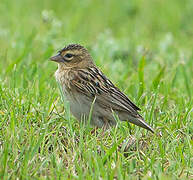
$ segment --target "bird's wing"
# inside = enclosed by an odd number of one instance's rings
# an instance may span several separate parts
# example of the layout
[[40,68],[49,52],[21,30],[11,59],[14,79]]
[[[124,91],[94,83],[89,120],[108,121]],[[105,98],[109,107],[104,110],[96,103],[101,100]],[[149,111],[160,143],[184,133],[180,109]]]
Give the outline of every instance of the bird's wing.
[[96,102],[97,102],[104,106],[112,109],[113,110],[120,111],[124,111],[130,113],[134,116],[139,116],[137,112],[137,111],[141,109],[139,108],[133,103],[129,100],[127,96],[120,91],[117,87],[115,87],[111,81],[105,77],[103,73],[93,66],[92,68],[82,69],[77,70],[73,72],[74,77],[72,81],[71,82],[71,86],[75,86],[75,89],[89,97],[92,98],[96,96]]

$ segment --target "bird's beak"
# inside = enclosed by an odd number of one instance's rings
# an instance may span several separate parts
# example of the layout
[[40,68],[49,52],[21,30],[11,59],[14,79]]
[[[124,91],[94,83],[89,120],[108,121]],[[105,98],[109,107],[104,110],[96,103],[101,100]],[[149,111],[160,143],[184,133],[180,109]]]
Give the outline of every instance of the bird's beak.
[[60,63],[60,62],[64,62],[64,58],[59,54],[56,55],[49,58],[51,59],[49,60],[54,61]]

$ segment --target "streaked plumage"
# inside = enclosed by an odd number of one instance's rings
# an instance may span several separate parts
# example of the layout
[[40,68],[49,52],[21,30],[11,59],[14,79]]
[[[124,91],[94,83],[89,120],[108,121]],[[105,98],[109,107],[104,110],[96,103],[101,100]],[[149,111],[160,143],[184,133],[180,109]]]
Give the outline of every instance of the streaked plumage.
[[73,115],[79,120],[88,120],[89,115],[92,103],[94,102],[91,123],[93,125],[99,127],[115,125],[116,121],[113,114],[116,113],[121,121],[127,121],[151,131],[154,132],[152,128],[148,125],[138,113],[140,109],[133,103],[129,100],[127,96],[123,93],[116,87],[113,84],[96,66],[93,62],[92,58],[88,52],[83,46],[76,44],[71,44],[59,51],[58,55],[51,57],[51,61],[56,61],[58,64],[58,69],[55,74],[56,79],[60,84],[62,86],[63,92],[70,104],[70,108]]

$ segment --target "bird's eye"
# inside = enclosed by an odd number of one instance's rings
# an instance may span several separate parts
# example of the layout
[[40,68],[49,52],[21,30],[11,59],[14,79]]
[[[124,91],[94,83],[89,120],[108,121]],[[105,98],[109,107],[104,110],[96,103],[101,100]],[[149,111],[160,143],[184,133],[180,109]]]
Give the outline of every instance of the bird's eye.
[[69,53],[68,53],[64,56],[67,58],[71,58],[73,55]]

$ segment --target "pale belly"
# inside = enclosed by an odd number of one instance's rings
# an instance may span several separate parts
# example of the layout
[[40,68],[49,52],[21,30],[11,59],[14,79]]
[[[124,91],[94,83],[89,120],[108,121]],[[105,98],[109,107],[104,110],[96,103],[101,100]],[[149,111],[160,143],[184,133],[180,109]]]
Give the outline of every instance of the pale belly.
[[91,101],[86,95],[82,94],[78,94],[75,96],[74,97],[67,93],[64,86],[63,91],[65,96],[70,106],[70,110],[73,116],[77,118],[76,119],[83,122],[88,122],[90,119],[90,124],[98,127],[102,127],[105,125],[115,125],[116,123],[116,122],[111,112],[106,110],[98,104],[96,100],[94,100],[94,97]]

